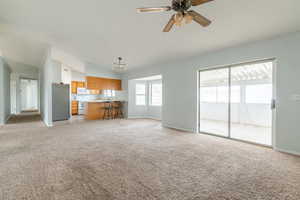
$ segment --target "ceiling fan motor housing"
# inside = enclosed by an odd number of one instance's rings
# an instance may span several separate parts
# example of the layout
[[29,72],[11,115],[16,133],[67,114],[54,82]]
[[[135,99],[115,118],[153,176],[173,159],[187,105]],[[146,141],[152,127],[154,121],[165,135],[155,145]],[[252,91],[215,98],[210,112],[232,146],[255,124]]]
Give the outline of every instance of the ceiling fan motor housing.
[[178,12],[183,12],[188,10],[192,5],[191,0],[172,0],[172,9]]

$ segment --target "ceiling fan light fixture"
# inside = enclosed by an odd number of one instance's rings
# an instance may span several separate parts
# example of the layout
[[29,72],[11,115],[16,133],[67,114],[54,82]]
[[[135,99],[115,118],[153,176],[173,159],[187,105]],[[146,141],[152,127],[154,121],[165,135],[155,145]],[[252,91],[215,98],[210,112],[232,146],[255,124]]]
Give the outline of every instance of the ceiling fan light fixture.
[[178,27],[182,26],[182,22],[184,18],[183,14],[180,12],[178,12],[175,16],[174,21],[175,19],[175,25],[180,26]]
[[193,20],[193,17],[187,13],[185,13],[184,19],[186,24],[190,24]]

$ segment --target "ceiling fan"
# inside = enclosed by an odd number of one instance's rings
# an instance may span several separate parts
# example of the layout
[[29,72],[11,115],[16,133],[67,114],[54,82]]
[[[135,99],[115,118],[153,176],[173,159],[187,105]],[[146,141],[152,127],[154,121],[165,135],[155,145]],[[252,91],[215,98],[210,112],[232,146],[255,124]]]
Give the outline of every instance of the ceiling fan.
[[214,0],[172,0],[172,6],[153,7],[137,8],[137,11],[141,13],[146,12],[159,12],[175,10],[177,13],[173,15],[165,27],[164,26],[163,32],[169,32],[172,28],[174,24],[180,27],[185,20],[186,25],[187,24],[191,23],[193,20],[198,23],[204,27],[210,25],[211,21],[198,13],[192,10],[188,10],[193,6],[198,6],[205,3],[209,2]]

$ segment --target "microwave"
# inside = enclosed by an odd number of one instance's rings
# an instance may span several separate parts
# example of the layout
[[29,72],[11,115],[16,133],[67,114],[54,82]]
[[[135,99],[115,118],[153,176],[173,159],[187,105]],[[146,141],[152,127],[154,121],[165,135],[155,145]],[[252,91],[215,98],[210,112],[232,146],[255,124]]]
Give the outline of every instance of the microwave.
[[85,95],[89,94],[89,90],[88,90],[85,88],[77,88],[77,94],[80,95]]

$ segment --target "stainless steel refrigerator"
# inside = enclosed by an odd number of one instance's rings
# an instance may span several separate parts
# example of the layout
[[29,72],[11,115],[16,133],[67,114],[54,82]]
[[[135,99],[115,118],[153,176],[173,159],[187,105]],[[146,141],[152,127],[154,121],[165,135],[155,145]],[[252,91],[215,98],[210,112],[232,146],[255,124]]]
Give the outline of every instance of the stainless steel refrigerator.
[[70,117],[70,85],[68,84],[54,84],[56,83],[52,84],[52,115],[53,121],[59,121],[68,120]]

